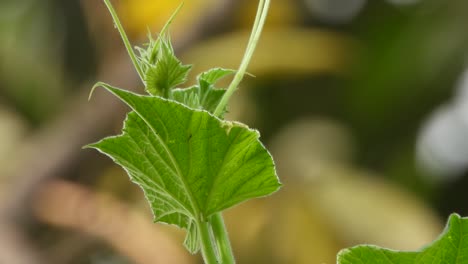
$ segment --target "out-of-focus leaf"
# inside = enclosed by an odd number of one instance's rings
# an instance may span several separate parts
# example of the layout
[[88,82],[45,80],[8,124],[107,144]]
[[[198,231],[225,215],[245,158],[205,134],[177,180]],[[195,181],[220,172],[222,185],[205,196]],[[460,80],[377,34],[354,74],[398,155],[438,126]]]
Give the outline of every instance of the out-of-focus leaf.
[[0,107],[0,163],[5,158],[7,158],[13,149],[17,148],[20,143],[22,141],[22,137],[26,134],[26,130],[27,126],[20,116],[9,110],[2,107]]
[[60,56],[56,55],[61,43],[53,32],[60,32],[56,30],[51,30],[51,6],[50,2],[26,1],[7,1],[0,4],[0,77],[2,84],[0,91],[0,96],[4,97],[11,104],[32,123],[38,124],[54,114],[60,109],[63,94],[62,75]]
[[264,235],[267,241],[271,241],[269,247],[269,254],[273,256],[273,261],[263,263],[274,263],[278,264],[287,263],[303,264],[316,263],[331,263],[336,258],[336,254],[343,246],[339,238],[335,234],[334,226],[330,225],[326,215],[322,215],[320,207],[314,207],[307,194],[312,191],[307,185],[302,186],[289,182],[289,183],[272,202],[275,217],[271,220]]
[[416,264],[439,263],[468,263],[468,230],[468,219],[462,218],[456,214],[452,214],[449,219],[446,229],[440,238],[426,248],[416,252],[400,252],[368,245],[359,246],[341,251],[338,256],[338,264],[362,264],[369,263],[392,264]]
[[27,133],[27,126],[25,121],[21,119],[20,115],[17,114],[9,109],[0,106],[0,201],[5,201],[10,194],[11,184],[15,179],[11,178],[9,171],[11,171],[11,166],[14,164],[18,166],[24,166],[24,164],[17,164],[17,150],[22,147]]
[[[375,16],[375,12],[368,12],[366,17],[359,26],[365,47],[353,67],[353,77],[349,89],[343,89],[347,111],[345,113],[353,124],[357,135],[366,146],[367,159],[372,160],[377,152],[381,160],[389,160],[393,158],[385,156],[393,152],[387,150],[399,145],[412,144],[414,133],[408,132],[418,129],[422,118],[445,98],[451,94],[449,87],[462,69],[462,65],[466,64],[465,57],[468,38],[466,31],[468,2],[460,0],[452,1],[422,1],[409,12],[401,12],[397,9],[392,12],[381,12],[380,16]],[[406,141],[401,139],[406,136]]]
[[271,149],[277,160],[278,170],[285,181],[297,183],[304,188],[312,210],[317,210],[337,236],[347,246],[363,243],[371,243],[402,250],[414,250],[431,241],[439,234],[442,227],[440,221],[435,212],[414,195],[387,181],[381,176],[352,166],[349,152],[353,145],[347,132],[338,124],[333,125],[332,121],[308,119],[289,125],[274,138]]
[[313,179],[310,183],[310,191],[308,195],[314,206],[318,208],[327,219],[329,223],[347,246],[364,243],[370,243],[401,250],[414,250],[435,239],[442,228],[439,219],[433,210],[425,204],[417,197],[393,184],[384,180],[381,175],[374,175],[368,172],[351,168],[344,168],[337,164],[329,164],[328,167],[322,166],[320,170],[306,169],[311,173],[319,174],[308,178]]
[[[345,74],[347,66],[351,60],[351,54],[355,45],[351,39],[343,35],[326,31],[292,28],[287,28],[266,30],[262,33],[262,37],[248,70],[258,76],[265,74],[280,74],[284,76],[290,74],[296,75],[301,74]],[[195,46],[180,56],[186,61],[198,61],[193,69],[195,73],[205,69],[215,67],[221,67],[230,69],[237,68],[240,58],[244,52],[244,45],[248,39],[250,32],[246,31],[240,31],[212,39]]]

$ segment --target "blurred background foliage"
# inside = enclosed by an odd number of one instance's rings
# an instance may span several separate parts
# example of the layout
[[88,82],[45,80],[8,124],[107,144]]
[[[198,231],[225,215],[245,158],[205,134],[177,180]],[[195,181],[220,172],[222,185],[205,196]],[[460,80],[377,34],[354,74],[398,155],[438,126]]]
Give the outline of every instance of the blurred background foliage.
[[[360,243],[371,243],[402,250],[416,249],[434,239],[440,232],[449,213],[468,215],[468,207],[464,201],[468,198],[468,76],[466,62],[468,47],[468,2],[463,0],[273,0],[269,20],[249,71],[254,77],[247,77],[230,105],[229,119],[239,120],[261,131],[262,139],[273,153],[284,189],[270,198],[252,201],[228,210],[225,215],[238,263],[334,263],[338,250]],[[79,147],[103,136],[118,133],[126,108],[99,91],[90,103],[86,98],[92,84],[100,80],[143,93],[103,2],[91,0],[2,0],[0,6],[0,263],[200,263],[200,257],[187,255],[182,247],[182,233],[171,227],[152,224],[149,211],[140,190],[130,183],[124,172],[102,156]],[[217,66],[236,68],[242,56],[257,5],[249,0],[189,0],[170,29],[172,37],[182,62],[193,64],[192,81],[198,72]],[[148,29],[156,33],[178,5],[179,1],[159,0],[122,0],[114,2],[134,45],[144,43]]]

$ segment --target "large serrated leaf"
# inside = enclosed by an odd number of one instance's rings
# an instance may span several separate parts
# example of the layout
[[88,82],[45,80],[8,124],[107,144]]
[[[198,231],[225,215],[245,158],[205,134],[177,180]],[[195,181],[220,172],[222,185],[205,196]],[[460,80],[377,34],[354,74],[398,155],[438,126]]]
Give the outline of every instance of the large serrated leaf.
[[370,263],[377,264],[427,264],[431,263],[446,264],[463,264],[468,263],[468,218],[462,218],[456,214],[452,214],[449,219],[446,229],[443,233],[435,242],[428,246],[417,252],[409,252],[395,251],[374,246],[366,245],[359,246],[341,251],[338,255],[338,264],[366,264]]
[[101,85],[130,106],[133,110],[127,117],[122,135],[107,138],[89,146],[97,149],[110,157],[127,171],[133,181],[143,189],[150,203],[156,221],[172,224],[192,231],[186,240],[186,244],[193,254],[199,247],[193,244],[197,239],[196,231],[193,227],[195,221],[206,221],[211,215],[251,198],[266,196],[279,189],[280,185],[271,156],[259,140],[259,133],[241,124],[220,120],[206,111],[191,109],[179,103],[159,97],[138,95],[103,84]]

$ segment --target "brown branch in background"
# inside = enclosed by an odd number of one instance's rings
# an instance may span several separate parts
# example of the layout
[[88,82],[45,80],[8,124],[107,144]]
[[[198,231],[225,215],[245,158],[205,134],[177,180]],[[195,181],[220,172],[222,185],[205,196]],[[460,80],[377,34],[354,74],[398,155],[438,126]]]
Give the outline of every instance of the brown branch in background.
[[137,263],[141,264],[170,263],[178,264],[193,263],[193,259],[181,246],[180,242],[174,241],[166,231],[162,230],[161,226],[155,225],[147,216],[128,207],[109,195],[94,193],[87,188],[61,180],[53,180],[42,187],[35,197],[34,210],[35,215],[39,220],[55,226],[75,229],[98,237],[106,241],[118,251]]

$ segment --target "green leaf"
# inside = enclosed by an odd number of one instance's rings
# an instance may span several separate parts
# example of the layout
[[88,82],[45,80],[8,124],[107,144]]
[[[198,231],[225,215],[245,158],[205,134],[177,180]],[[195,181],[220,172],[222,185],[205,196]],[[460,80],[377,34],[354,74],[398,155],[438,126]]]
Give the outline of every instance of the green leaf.
[[365,264],[369,263],[382,264],[426,264],[430,263],[451,264],[457,264],[468,263],[468,218],[462,218],[456,214],[452,214],[449,219],[447,226],[441,236],[430,245],[416,252],[411,252],[395,251],[374,246],[364,245],[355,247],[341,251],[338,255],[338,264]]
[[217,68],[213,68],[199,75],[198,78],[199,82],[204,82],[208,84],[209,85],[213,85],[221,79],[227,76],[235,73],[236,71],[231,69]]
[[176,89],[172,90],[172,92],[171,99],[181,103],[191,108],[196,109],[203,109],[200,103],[200,99],[199,92],[200,88],[197,86],[193,86],[193,87],[182,89]]
[[183,65],[175,55],[172,45],[168,37],[162,35],[155,41],[149,35],[150,41],[146,50],[139,48],[140,56],[138,58],[144,72],[147,92],[152,95],[168,98],[171,89],[175,88],[177,86],[186,82],[188,74],[192,66],[190,65]]
[[213,113],[226,91],[227,90],[222,89],[218,89],[214,86],[216,82],[225,77],[235,72],[234,70],[219,68],[215,68],[205,72],[201,74],[197,77],[198,85],[185,89],[174,89],[172,92],[171,99],[172,99],[195,109],[202,109],[207,111]]
[[110,157],[127,171],[132,181],[141,187],[150,203],[156,221],[177,225],[190,231],[184,243],[193,254],[199,249],[198,230],[194,226],[201,221],[206,221],[214,214],[251,198],[266,196],[278,190],[281,184],[277,178],[273,161],[269,153],[259,141],[259,133],[241,124],[220,120],[206,111],[192,109],[174,101],[158,97],[138,95],[100,83],[102,86],[126,103],[133,111],[129,113],[124,125],[123,134],[105,139],[89,146],[96,149]]
[[[226,90],[222,89],[216,89],[214,85],[221,79],[236,72],[235,70],[219,68],[214,68],[199,75],[197,79],[199,83],[200,89],[200,102],[203,108],[204,109],[212,113],[214,112],[224,94],[225,94]],[[224,115],[225,109],[223,113]]]
[[[226,91],[227,90],[221,89],[217,89],[213,87],[212,87],[203,94],[200,95],[200,103],[203,109],[213,114],[221,99],[224,95]],[[224,117],[224,112],[225,114],[226,110],[225,108],[222,114],[220,114],[220,117]]]
[[[171,99],[172,99],[194,109],[205,110],[211,113],[213,113],[220,101],[226,91],[227,90],[222,89],[218,89],[211,87],[207,89],[203,95],[199,86],[194,86],[189,88],[183,89],[174,89],[172,92]],[[220,116],[223,117],[223,115]]]

